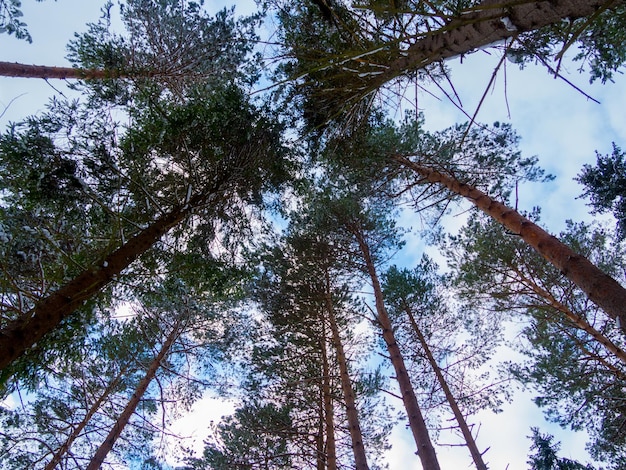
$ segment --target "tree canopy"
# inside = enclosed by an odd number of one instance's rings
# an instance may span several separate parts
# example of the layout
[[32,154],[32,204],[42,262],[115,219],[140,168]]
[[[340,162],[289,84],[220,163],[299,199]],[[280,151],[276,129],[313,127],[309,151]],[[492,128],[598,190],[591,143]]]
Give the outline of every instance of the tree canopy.
[[[69,67],[0,63],[0,75],[70,80],[77,98],[56,97],[31,116],[9,125],[0,136],[0,469],[70,468],[301,469],[386,468],[389,451],[405,440],[414,461],[405,463],[428,470],[447,468],[447,446],[462,448],[464,462],[482,470],[490,467],[492,435],[479,434],[480,420],[506,407],[516,386],[527,389],[550,422],[587,433],[590,464],[558,456],[560,445],[533,423],[528,464],[534,469],[622,469],[625,464],[626,291],[623,265],[626,228],[624,154],[616,142],[610,155],[597,154],[597,165],[585,164],[576,177],[596,214],[610,212],[616,221],[616,234],[597,221],[567,221],[561,233],[552,235],[538,208],[518,207],[520,188],[549,186],[554,177],[539,166],[539,158],[520,152],[520,137],[509,122],[481,123],[462,109],[469,120],[439,130],[428,127],[431,110],[399,108],[394,89],[431,85],[458,103],[441,85],[455,87],[448,63],[481,49],[501,57],[489,85],[508,61],[524,68],[536,61],[552,75],[563,77],[565,64],[579,64],[591,81],[612,82],[625,62],[624,3],[595,0],[532,1],[312,0],[295,4],[272,0],[245,18],[230,8],[211,13],[202,0],[122,0],[103,4],[101,17],[68,42]],[[19,0],[0,0],[0,32],[31,42]],[[202,418],[203,449],[194,449],[173,427],[192,410]],[[222,417],[196,406],[208,397],[231,403],[234,411]]]

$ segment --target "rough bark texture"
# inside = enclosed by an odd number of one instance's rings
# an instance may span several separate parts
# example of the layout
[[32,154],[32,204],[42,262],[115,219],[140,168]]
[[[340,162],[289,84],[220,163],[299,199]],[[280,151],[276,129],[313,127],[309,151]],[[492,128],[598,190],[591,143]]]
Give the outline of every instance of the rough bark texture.
[[67,317],[75,311],[88,299],[101,290],[142,254],[154,245],[163,235],[189,215],[193,208],[203,204],[209,195],[203,193],[195,196],[186,204],[178,206],[157,220],[108,256],[101,262],[84,271],[55,292],[39,302],[30,312],[6,325],[0,332],[0,370],[9,365],[45,335],[57,327]]
[[112,382],[107,387],[96,401],[92,405],[81,422],[73,429],[71,434],[62,445],[54,454],[50,462],[46,465],[45,470],[53,470],[57,468],[63,457],[69,450],[74,441],[78,438],[93,416],[100,408],[104,402],[118,385],[127,372],[127,369],[122,369]]
[[482,458],[482,454],[479,450],[472,434],[454,396],[451,391],[446,380],[431,351],[427,341],[417,323],[415,319],[412,311],[408,305],[404,303],[404,309],[410,321],[412,327],[417,336],[423,350],[431,367],[432,368],[441,387],[458,424],[471,455],[477,470],[487,470],[487,467]]
[[383,338],[387,346],[390,358],[395,371],[401,394],[408,417],[409,423],[417,448],[418,453],[424,470],[440,470],[439,463],[424,420],[400,350],[395,338],[391,323],[384,304],[382,291],[375,266],[372,260],[369,247],[358,227],[353,227],[351,231],[359,244],[367,270],[370,276],[375,297],[377,317],[382,333]]
[[45,66],[24,64],[0,61],[0,76],[10,77],[25,78],[56,79],[83,79],[88,80],[114,78],[121,78],[125,76],[117,70],[83,69],[68,67]]
[[454,178],[437,171],[414,162],[403,156],[394,156],[394,161],[414,171],[428,182],[441,184],[454,193],[464,197],[470,201],[479,209],[499,222],[511,232],[518,235],[564,275],[581,289],[586,295],[612,318],[619,321],[620,326],[626,333],[626,290],[615,280],[603,272],[584,257],[576,253],[567,246],[513,209],[493,199],[473,186],[462,183]]
[[340,373],[343,396],[346,406],[346,413],[355,461],[355,470],[369,470],[367,462],[362,434],[356,406],[355,395],[352,386],[347,365],[347,361],[334,312],[334,308],[330,291],[330,284],[329,273],[326,271],[326,303],[329,325],[331,329],[334,347],[335,347]]
[[127,405],[114,424],[108,435],[98,449],[87,467],[87,470],[98,470],[124,429],[141,400],[149,385],[154,378],[163,360],[168,354],[174,342],[177,338],[180,332],[180,321],[174,325],[174,326],[162,346],[159,352],[150,365],[145,375],[139,383]]
[[383,73],[373,76],[367,86],[371,89],[375,89],[401,74],[423,68],[432,63],[470,52],[481,47],[530,31],[559,22],[567,18],[574,19],[591,15],[600,8],[621,3],[621,1],[591,0],[558,0],[548,1],[486,0],[458,18],[452,19],[450,23],[440,29],[426,35],[408,48],[405,55],[391,62]]

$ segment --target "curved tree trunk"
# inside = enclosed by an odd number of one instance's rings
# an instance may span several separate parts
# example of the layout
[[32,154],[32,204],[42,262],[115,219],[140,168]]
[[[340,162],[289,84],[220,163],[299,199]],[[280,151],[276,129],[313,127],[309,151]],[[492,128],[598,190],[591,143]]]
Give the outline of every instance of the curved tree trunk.
[[615,280],[603,272],[584,257],[576,253],[567,246],[515,210],[495,200],[475,187],[462,183],[454,178],[410,160],[402,156],[393,156],[392,160],[412,170],[429,182],[441,184],[457,195],[463,196],[470,201],[479,209],[499,222],[513,233],[518,235],[564,275],[581,289],[586,295],[612,318],[616,320],[622,331],[626,332],[626,289]]
[[452,393],[444,376],[434,357],[426,340],[414,317],[413,312],[405,302],[404,309],[410,321],[412,327],[417,336],[421,346],[425,353],[428,361],[435,374],[437,379],[452,410],[473,460],[477,470],[487,470],[487,467],[482,458],[482,455],[478,448],[474,438],[453,394]]
[[337,356],[337,361],[339,365],[342,389],[346,406],[346,413],[355,461],[355,466],[356,470],[368,470],[368,467],[356,404],[355,396],[348,370],[346,357],[335,316],[334,311],[330,288],[330,279],[327,269],[325,273],[326,293],[326,303],[329,325],[331,330],[333,341]]
[[173,327],[157,355],[151,363],[145,375],[139,383],[127,405],[114,424],[109,433],[94,455],[86,470],[95,470],[99,469],[133,414],[141,400],[149,385],[154,378],[163,361],[168,354],[173,344],[179,335],[181,322],[179,320]]
[[481,47],[515,36],[521,33],[535,30],[567,19],[571,20],[592,15],[600,8],[620,2],[601,0],[568,0],[550,1],[487,0],[469,9],[444,27],[426,35],[408,48],[406,56],[397,59],[389,64],[389,69],[375,79],[381,84],[402,73],[423,68],[428,64],[470,52]]
[[350,227],[349,229],[355,237],[361,250],[366,267],[371,280],[375,298],[377,317],[396,375],[404,405],[408,416],[409,423],[418,451],[419,456],[424,470],[440,470],[439,463],[424,420],[400,350],[395,338],[394,332],[384,304],[382,291],[375,266],[372,260],[369,247],[359,227]]

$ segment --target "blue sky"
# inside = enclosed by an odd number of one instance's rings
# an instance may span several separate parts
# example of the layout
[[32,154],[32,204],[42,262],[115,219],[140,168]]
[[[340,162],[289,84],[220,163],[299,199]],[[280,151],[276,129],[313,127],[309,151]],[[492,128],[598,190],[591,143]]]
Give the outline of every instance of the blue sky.
[[[584,200],[577,199],[582,190],[572,179],[580,170],[583,164],[595,162],[595,150],[605,153],[611,152],[611,141],[626,148],[626,78],[618,74],[614,83],[588,85],[588,74],[577,74],[577,65],[566,64],[569,78],[602,104],[593,103],[561,80],[554,79],[541,67],[529,66],[521,72],[515,64],[506,63],[506,101],[503,71],[499,74],[494,88],[490,91],[477,119],[486,123],[497,121],[510,122],[522,137],[520,145],[524,155],[537,155],[542,167],[557,177],[551,183],[520,185],[518,206],[522,210],[529,210],[536,205],[541,205],[543,226],[555,234],[564,228],[566,219],[591,220]],[[34,39],[32,44],[0,34],[0,60],[43,65],[67,65],[65,47],[75,31],[84,31],[86,21],[96,21],[99,16],[100,2],[80,0],[48,0],[42,3],[24,2],[24,18]],[[584,435],[558,432],[558,428],[544,422],[540,411],[531,403],[529,394],[518,393],[517,399],[499,415],[485,413],[478,418],[482,423],[478,441],[480,448],[491,447],[485,456],[492,469],[525,470],[529,443],[530,426],[539,426],[543,430],[558,434],[564,456],[584,459]],[[70,92],[63,81],[55,80],[48,84],[44,80],[0,78],[0,113],[9,105],[0,121],[0,127],[43,109],[48,98],[59,91],[69,96]],[[464,58],[462,65],[457,58],[449,63],[452,73],[451,77],[468,113],[472,115],[499,59],[499,53],[479,51]],[[467,119],[443,97],[439,101],[423,91],[418,96],[418,107],[425,113],[428,129],[441,129]],[[409,433],[398,427],[393,437],[394,450],[389,454],[390,469],[420,469],[420,464],[415,455]],[[464,448],[438,448],[443,469],[466,468],[471,462]],[[401,254],[400,264],[409,264],[420,257],[425,245],[417,238],[411,238]],[[208,400],[194,412],[200,422],[207,423],[206,412],[214,416],[224,408]],[[445,220],[449,227],[461,225],[463,215],[453,214]],[[419,229],[419,220],[405,220],[406,224]],[[250,11],[250,2],[237,12]],[[404,103],[403,109],[414,108],[414,104]],[[441,95],[432,85],[428,91]],[[223,7],[226,2],[220,2],[216,9]]]

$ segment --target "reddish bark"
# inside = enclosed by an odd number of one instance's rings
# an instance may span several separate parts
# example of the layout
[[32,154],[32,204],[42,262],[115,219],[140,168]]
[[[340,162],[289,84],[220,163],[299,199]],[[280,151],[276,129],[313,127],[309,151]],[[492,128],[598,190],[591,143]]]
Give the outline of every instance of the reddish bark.
[[55,470],[63,457],[69,450],[74,441],[76,440],[93,416],[100,408],[104,402],[115,389],[127,372],[127,369],[122,369],[112,382],[110,383],[97,400],[93,403],[83,419],[72,431],[71,435],[66,440],[62,446],[55,452],[50,462],[46,465],[45,470]]
[[452,177],[401,156],[394,156],[394,161],[414,171],[428,182],[441,184],[455,194],[465,197],[479,209],[499,222],[511,232],[518,235],[564,275],[581,289],[586,295],[612,318],[619,321],[622,330],[626,332],[626,290],[614,279],[603,272],[584,257],[576,253],[567,246],[515,210],[495,200],[475,187],[461,182]]
[[145,375],[139,383],[127,405],[118,418],[107,436],[94,455],[86,470],[98,470],[111,450],[136,409],[151,382],[154,378],[162,362],[168,354],[174,342],[177,338],[180,332],[180,321],[174,325],[174,326],[162,346],[159,352],[150,365]]
[[45,66],[24,64],[0,61],[0,76],[22,78],[60,79],[81,79],[90,80],[101,79],[122,78],[126,75],[117,70],[85,69],[68,67]]
[[413,313],[409,306],[405,302],[404,307],[413,329],[416,334],[428,361],[435,374],[458,424],[467,446],[469,450],[477,470],[487,470],[487,467],[482,458],[482,454],[479,450],[472,434],[454,396],[451,391],[446,380],[431,351],[427,341],[415,320]]
[[355,461],[355,466],[356,470],[369,470],[367,462],[362,434],[356,406],[355,396],[348,370],[347,361],[341,338],[335,316],[330,287],[330,280],[328,271],[325,272],[326,292],[326,304],[329,324],[337,357],[337,361],[339,366],[342,390],[346,406],[346,413]]
[[377,317],[378,322],[382,331],[382,335],[387,347],[391,361],[395,371],[403,402],[408,416],[409,426],[412,432],[420,459],[424,470],[440,470],[440,466],[412,385],[400,350],[383,300],[383,295],[375,266],[372,259],[369,247],[359,226],[352,226],[348,228],[355,237],[360,248],[369,275],[371,280],[375,298]]

